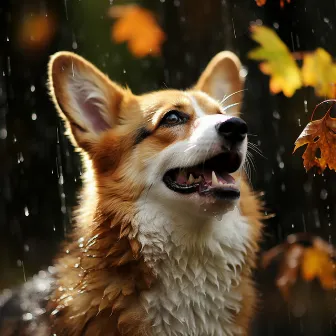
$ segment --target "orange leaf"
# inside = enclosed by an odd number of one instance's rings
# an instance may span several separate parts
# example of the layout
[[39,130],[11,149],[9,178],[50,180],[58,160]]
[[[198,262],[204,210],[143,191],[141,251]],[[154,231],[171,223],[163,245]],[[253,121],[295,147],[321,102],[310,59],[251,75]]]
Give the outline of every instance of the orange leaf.
[[[256,0],[256,4],[261,7],[262,6],[266,4],[266,0]],[[285,3],[285,0],[280,0],[280,7],[283,8]],[[289,2],[290,4],[290,0],[286,0],[288,4]]]
[[326,289],[333,289],[334,284],[335,286],[336,277],[334,265],[329,256],[325,251],[312,247],[305,249],[303,257],[301,268],[303,278],[307,281],[312,281],[315,277],[319,279],[323,288]]
[[266,4],[266,0],[256,0],[256,1],[257,6],[261,6],[260,7]]
[[31,50],[38,49],[42,49],[46,47],[51,41],[55,32],[55,22],[52,16],[50,15],[47,16],[45,15],[34,13],[36,14],[30,15],[26,14],[20,24],[18,31],[20,47]]
[[[336,147],[336,118],[332,118],[330,114],[333,104],[322,119],[313,121],[308,124],[295,142],[295,147],[293,153],[300,147],[306,144],[308,144],[305,151],[302,156],[304,166],[307,171],[315,166],[318,168],[318,172],[321,173],[325,170],[327,166],[332,170],[336,170],[336,157],[335,153]],[[320,158],[318,152],[320,150]],[[322,104],[321,102],[317,107]]]
[[110,16],[118,18],[112,29],[112,38],[117,43],[128,42],[128,47],[133,55],[140,58],[149,55],[159,55],[161,51],[161,46],[166,38],[164,33],[159,26],[152,12],[136,5],[130,5],[128,6],[113,6],[110,10]]

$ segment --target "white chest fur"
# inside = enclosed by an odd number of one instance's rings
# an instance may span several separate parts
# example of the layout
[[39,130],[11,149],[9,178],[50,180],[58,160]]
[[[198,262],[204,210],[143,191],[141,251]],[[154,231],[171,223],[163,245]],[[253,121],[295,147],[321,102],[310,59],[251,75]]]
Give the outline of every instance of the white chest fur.
[[241,310],[242,298],[237,287],[240,282],[240,273],[249,244],[249,227],[244,217],[240,216],[238,208],[227,214],[219,221],[215,219],[206,223],[188,222],[187,218],[177,217],[167,213],[164,208],[159,206],[155,209],[147,203],[139,204],[139,210],[136,220],[138,224],[138,238],[142,244],[145,261],[152,267],[158,278],[157,284],[150,291],[143,295],[143,300],[153,327],[153,334],[162,336],[167,335],[186,335],[191,336],[220,335],[240,335],[240,330],[233,322],[233,315]]

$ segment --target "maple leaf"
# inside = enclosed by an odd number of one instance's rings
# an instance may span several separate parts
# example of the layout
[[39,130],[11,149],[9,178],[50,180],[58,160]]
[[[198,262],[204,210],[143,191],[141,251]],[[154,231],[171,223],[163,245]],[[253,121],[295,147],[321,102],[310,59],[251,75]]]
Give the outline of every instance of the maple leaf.
[[304,54],[304,60],[302,70],[302,77],[304,85],[309,86],[314,86],[317,96],[326,96],[330,98],[335,98],[336,94],[336,64],[332,62],[332,56],[322,48],[318,48],[318,49],[311,53]]
[[[256,0],[257,7],[258,6],[260,7],[266,4],[266,0]],[[283,8],[285,4],[285,0],[280,0],[280,7]],[[291,0],[286,0],[287,3],[290,3]]]
[[319,279],[322,287],[327,290],[329,289],[333,289],[336,281],[334,264],[331,260],[329,254],[322,250],[315,247],[305,248],[301,267],[302,275],[305,280],[310,281],[316,278]]
[[111,17],[117,18],[112,30],[112,37],[115,42],[118,43],[128,42],[128,47],[133,55],[140,58],[149,55],[158,56],[161,52],[161,47],[166,37],[164,33],[159,26],[152,12],[137,5],[123,5],[111,7],[109,13]]
[[301,75],[298,67],[294,58],[287,47],[272,29],[261,26],[251,26],[252,34],[252,38],[260,44],[261,46],[249,52],[248,57],[251,59],[263,61],[260,65],[261,71],[265,74],[270,75],[270,91],[275,94],[282,91],[287,97],[291,97],[297,89],[302,86]]
[[[262,265],[265,269],[275,260],[280,260],[279,270],[276,279],[276,284],[285,299],[289,299],[290,290],[301,274],[302,279],[309,282],[315,279],[319,279],[321,286],[326,290],[333,289],[336,283],[336,275],[335,266],[332,258],[336,254],[333,246],[324,241],[320,237],[312,236],[306,233],[299,233],[288,236],[285,242],[274,247],[262,255]],[[301,244],[309,242],[311,246],[306,248]]]
[[317,105],[313,111],[313,115],[318,106],[326,102],[333,101],[333,104],[322,119],[311,121],[304,129],[295,142],[295,146],[293,153],[300,147],[307,144],[307,146],[302,156],[304,166],[307,171],[313,167],[317,167],[318,173],[322,173],[327,167],[332,170],[336,170],[336,157],[335,153],[336,149],[336,118],[330,117],[331,110],[336,101],[332,100],[327,100]]

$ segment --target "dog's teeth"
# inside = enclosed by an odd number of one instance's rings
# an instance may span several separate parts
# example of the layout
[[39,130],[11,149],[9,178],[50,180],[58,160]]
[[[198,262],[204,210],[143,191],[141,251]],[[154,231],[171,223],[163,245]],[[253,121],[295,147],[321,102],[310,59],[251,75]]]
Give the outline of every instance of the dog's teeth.
[[219,183],[216,175],[214,171],[212,171],[212,185],[218,185]]
[[196,181],[195,180],[192,174],[189,175],[188,184],[192,184]]

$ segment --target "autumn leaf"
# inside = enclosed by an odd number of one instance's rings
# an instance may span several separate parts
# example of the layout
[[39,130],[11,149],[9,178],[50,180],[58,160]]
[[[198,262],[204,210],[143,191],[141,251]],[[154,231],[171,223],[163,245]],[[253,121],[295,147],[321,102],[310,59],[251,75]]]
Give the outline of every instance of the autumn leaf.
[[28,50],[36,50],[45,48],[51,41],[55,32],[55,21],[51,15],[44,15],[36,13],[30,15],[27,13],[21,21],[19,26],[18,33],[18,37],[19,43],[21,48]]
[[[307,144],[307,146],[302,156],[303,160],[303,164],[306,170],[307,171],[313,167],[317,167],[318,173],[322,173],[327,167],[332,170],[336,170],[336,118],[332,118],[330,115],[333,104],[322,119],[311,121],[304,129],[298,138],[295,142],[295,147],[293,153],[300,147]],[[330,101],[324,101],[316,106],[314,113],[317,107],[324,103]]]
[[[276,284],[285,299],[289,299],[290,291],[292,287],[297,281],[299,277],[308,282],[318,278],[322,287],[326,290],[333,289],[336,283],[336,277],[335,266],[332,258],[335,257],[335,251],[333,246],[329,244],[319,237],[313,236],[306,233],[299,233],[288,236],[285,242],[274,247],[262,255],[262,265],[265,269],[273,262],[277,260],[279,262],[278,273],[276,277]],[[311,247],[304,247],[303,243],[309,243]]]
[[256,0],[257,7],[258,6],[260,7],[266,4],[266,0]]
[[[260,7],[266,4],[266,0],[256,0],[256,4]],[[283,8],[285,4],[285,2],[290,3],[291,0],[280,0],[280,7]]]
[[[284,8],[285,2],[285,0],[280,0],[280,7],[283,8]],[[290,3],[291,0],[286,0],[287,3]]]
[[309,247],[311,248],[306,248],[303,257],[301,268],[303,278],[307,281],[311,281],[316,278],[319,279],[322,287],[327,290],[333,289],[336,282],[334,263],[331,260],[329,254],[324,251],[314,247]]
[[304,60],[302,70],[302,77],[304,85],[309,86],[314,86],[317,96],[326,96],[330,98],[336,98],[336,64],[332,60],[332,56],[322,48],[318,48],[315,52],[304,54]]
[[251,26],[252,34],[252,38],[261,45],[261,46],[249,52],[248,56],[250,59],[263,61],[260,65],[261,71],[265,74],[270,75],[270,91],[275,94],[282,91],[287,97],[291,97],[297,89],[302,86],[301,75],[298,67],[294,58],[287,47],[272,29],[261,26]]
[[111,17],[118,18],[112,29],[112,37],[115,42],[118,43],[128,42],[128,47],[133,55],[140,58],[149,55],[157,56],[160,54],[162,45],[166,37],[164,33],[159,26],[152,12],[139,6],[133,5],[122,6],[112,6],[109,12]]

